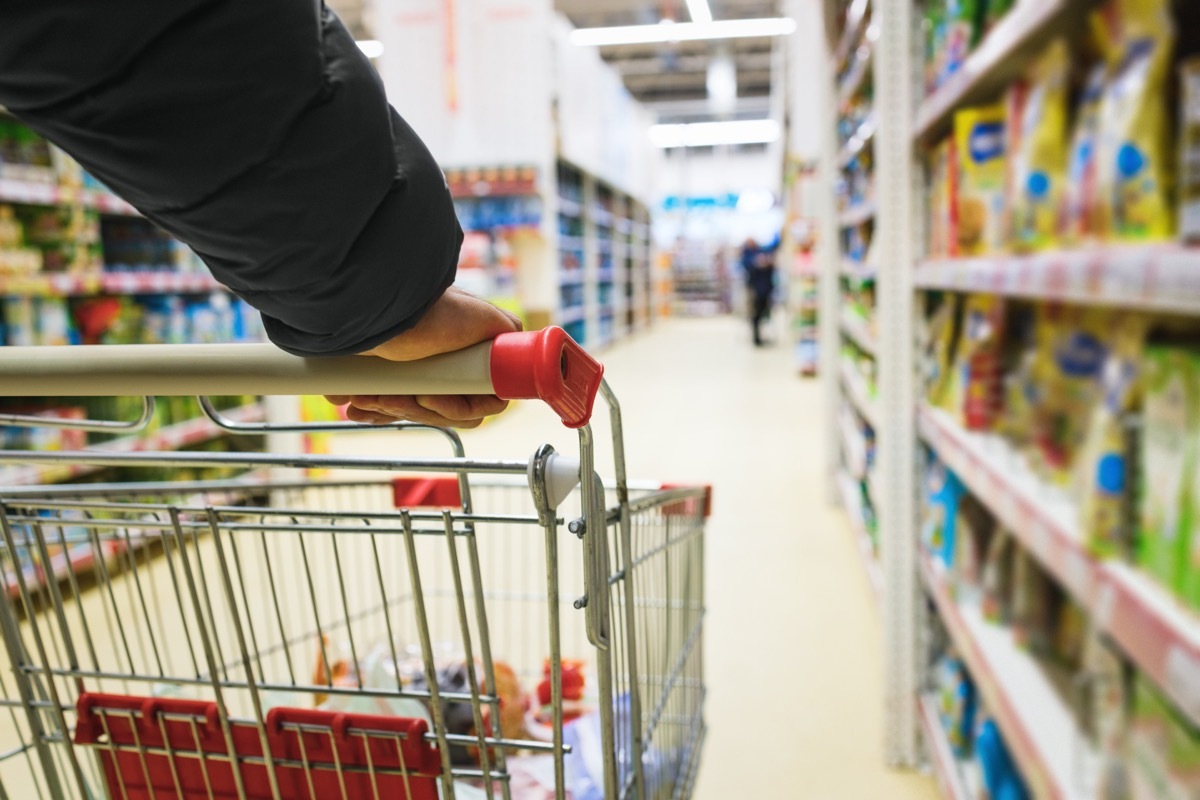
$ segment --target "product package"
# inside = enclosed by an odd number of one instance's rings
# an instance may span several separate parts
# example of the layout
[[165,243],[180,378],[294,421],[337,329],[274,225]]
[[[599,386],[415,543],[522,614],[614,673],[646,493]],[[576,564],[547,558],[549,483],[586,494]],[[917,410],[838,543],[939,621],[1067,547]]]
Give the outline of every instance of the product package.
[[929,234],[928,255],[933,258],[956,257],[958,249],[957,235],[954,224],[956,197],[956,176],[954,140],[948,138],[932,148],[929,159]]
[[1110,351],[1113,322],[1110,312],[1099,309],[1044,303],[1037,308],[1037,352],[1034,374],[1039,390],[1035,412],[1034,451],[1034,467],[1051,483],[1065,486],[1072,482],[1074,464],[1086,435],[1088,419],[1102,398],[1102,375]]
[[1173,134],[1167,92],[1175,33],[1170,4],[1161,0],[1113,0],[1097,13],[1100,24],[1107,27],[1106,40],[1110,43],[1109,58],[1110,70],[1108,86],[1102,103],[1098,144],[1097,182],[1103,228],[1109,238],[1125,241],[1147,241],[1168,239],[1173,235],[1175,214],[1171,200],[1174,164]]
[[1200,351],[1191,351],[1192,369],[1193,405],[1186,445],[1190,450],[1190,478],[1187,488],[1188,512],[1184,515],[1187,526],[1183,544],[1185,554],[1181,579],[1181,591],[1183,598],[1192,608],[1200,610]]
[[1179,199],[1180,203],[1179,218],[1180,237],[1187,242],[1200,242],[1200,56],[1193,56],[1183,62],[1180,68],[1180,80],[1181,98],[1180,106],[1181,126],[1179,149]]
[[998,527],[995,531],[989,544],[981,576],[982,588],[982,611],[985,619],[997,624],[1008,624],[1011,618],[1012,604],[1014,553],[1016,549],[1015,541],[1009,532]]
[[999,103],[988,107],[965,109],[957,113],[954,119],[955,159],[954,164],[957,175],[956,200],[952,213],[959,256],[976,256],[1002,252],[1004,245],[1004,218],[1006,171],[1006,155],[1005,104]]
[[1070,53],[1065,39],[1054,40],[1037,61],[1031,74],[1027,90],[1018,86],[1011,91],[1020,97],[1009,101],[1008,128],[1015,146],[1008,149],[1011,173],[1009,192],[1010,235],[1013,248],[1020,252],[1038,251],[1057,244],[1060,214],[1067,175],[1067,129]]
[[1091,413],[1077,462],[1076,496],[1080,498],[1080,524],[1088,550],[1101,557],[1130,555],[1133,543],[1126,539],[1131,498],[1128,489],[1128,460],[1126,456],[1133,446],[1127,423],[1129,416],[1139,404],[1141,391],[1141,364],[1146,322],[1139,316],[1126,314],[1114,316],[1112,341],[1101,378],[1102,398]]
[[1185,496],[1186,482],[1195,469],[1196,448],[1193,443],[1198,434],[1197,403],[1197,361],[1190,351],[1176,346],[1154,345],[1147,347],[1144,360],[1144,395],[1140,459],[1142,479],[1137,563],[1164,586],[1175,592],[1180,592],[1190,513],[1186,513]]
[[944,38],[945,56],[944,70],[942,78],[942,83],[958,71],[978,42],[981,31],[982,11],[985,0],[947,0],[944,18],[945,30]]
[[1064,207],[1061,216],[1061,234],[1063,241],[1069,244],[1076,244],[1097,238],[1104,232],[1100,216],[1097,180],[1097,151],[1100,128],[1100,117],[1107,77],[1107,66],[1100,62],[1090,70],[1075,111],[1075,122],[1069,147],[1067,183],[1063,195]]
[[1003,395],[1001,352],[1004,334],[1005,308],[1003,298],[996,295],[968,295],[965,301],[953,368],[950,374],[945,400],[948,408],[971,430],[989,430],[1002,409]]

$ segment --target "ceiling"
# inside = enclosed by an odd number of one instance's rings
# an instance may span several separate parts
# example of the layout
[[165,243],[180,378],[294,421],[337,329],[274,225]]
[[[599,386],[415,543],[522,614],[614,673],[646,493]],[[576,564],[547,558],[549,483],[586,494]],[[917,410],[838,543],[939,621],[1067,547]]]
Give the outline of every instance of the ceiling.
[[[620,71],[626,85],[635,98],[659,110],[661,117],[705,116],[706,84],[709,63],[716,55],[727,54],[733,58],[737,79],[738,111],[744,113],[762,109],[770,92],[772,47],[776,39],[756,38],[641,45],[627,45],[601,48],[601,56]],[[554,0],[555,6],[578,28],[623,25],[654,24],[667,17],[684,23],[690,19],[685,0]],[[742,19],[779,16],[780,0],[708,0],[714,20]]]
[[[771,84],[771,53],[778,39],[756,38],[607,47],[600,48],[601,56],[618,70],[632,95],[655,111],[662,121],[685,121],[712,117],[707,102],[707,76],[712,58],[727,55],[732,58],[736,69],[737,103],[733,117],[762,117],[766,111]],[[685,0],[553,0],[556,9],[564,14],[578,28],[629,25],[654,24],[668,18],[681,22],[691,21]],[[745,19],[780,16],[781,0],[708,0],[713,20]],[[326,0],[357,38],[370,38],[370,16],[378,0]]]

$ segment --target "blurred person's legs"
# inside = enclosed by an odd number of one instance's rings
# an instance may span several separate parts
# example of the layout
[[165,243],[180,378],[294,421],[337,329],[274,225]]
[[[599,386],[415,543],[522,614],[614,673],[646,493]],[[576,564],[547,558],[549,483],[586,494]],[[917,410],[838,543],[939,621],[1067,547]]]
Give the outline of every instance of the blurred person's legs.
[[770,296],[759,292],[755,292],[753,298],[752,319],[753,339],[756,346],[764,345],[764,341],[761,334],[761,324],[769,318],[770,306]]

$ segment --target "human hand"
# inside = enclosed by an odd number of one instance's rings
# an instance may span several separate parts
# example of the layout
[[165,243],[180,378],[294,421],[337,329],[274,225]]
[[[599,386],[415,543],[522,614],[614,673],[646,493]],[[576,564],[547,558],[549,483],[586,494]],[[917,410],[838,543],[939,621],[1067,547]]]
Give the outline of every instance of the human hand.
[[[361,354],[396,361],[412,361],[465,348],[477,343],[490,340],[501,334],[522,330],[521,322],[513,315],[454,287],[450,287],[413,328]],[[334,405],[348,404],[347,417],[352,421],[371,424],[385,424],[398,421],[407,421],[443,427],[474,428],[481,424],[485,417],[502,412],[508,403],[492,395],[456,396],[442,395],[391,396],[369,395],[325,396]]]

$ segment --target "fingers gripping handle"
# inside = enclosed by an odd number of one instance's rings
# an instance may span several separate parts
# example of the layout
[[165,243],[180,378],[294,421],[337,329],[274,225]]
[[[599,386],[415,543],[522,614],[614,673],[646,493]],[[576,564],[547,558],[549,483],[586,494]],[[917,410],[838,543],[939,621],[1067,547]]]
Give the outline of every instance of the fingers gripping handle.
[[552,327],[540,331],[503,334],[493,341],[491,355],[491,381],[496,395],[504,399],[539,399],[545,402],[556,412],[567,427],[579,428],[589,423],[595,399],[603,376],[603,365],[595,360],[560,328]]

